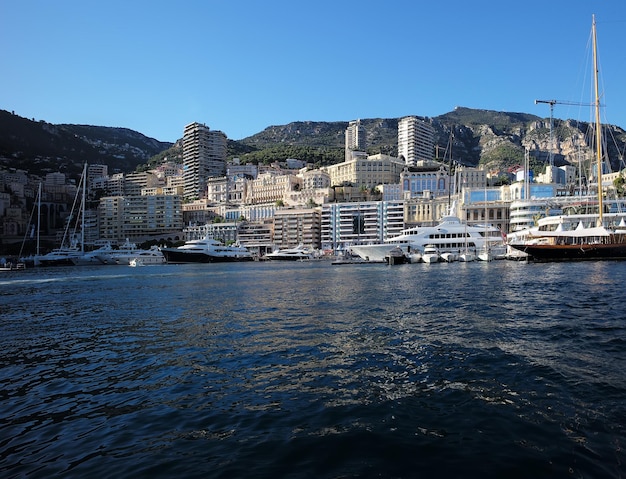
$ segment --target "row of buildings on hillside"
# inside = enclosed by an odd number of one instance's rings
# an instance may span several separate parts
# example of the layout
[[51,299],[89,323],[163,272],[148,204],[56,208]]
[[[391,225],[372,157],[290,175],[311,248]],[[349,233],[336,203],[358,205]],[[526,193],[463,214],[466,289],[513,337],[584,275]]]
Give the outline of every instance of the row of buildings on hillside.
[[[451,165],[434,159],[434,131],[426,120],[408,116],[398,121],[398,157],[380,154],[368,156],[366,132],[359,120],[349,122],[345,132],[345,160],[338,164],[316,169],[294,158],[268,165],[241,164],[237,159],[226,162],[226,135],[197,122],[184,127],[182,164],[166,161],[151,171],[109,175],[105,165],[88,165],[88,198],[85,219],[85,239],[91,243],[154,240],[158,242],[186,240],[209,234],[226,241],[238,241],[261,252],[272,247],[288,247],[301,243],[313,248],[336,252],[356,243],[378,242],[399,233],[403,228],[419,224],[433,224],[454,204],[456,214],[470,222],[490,222],[507,233],[509,226],[509,203],[525,196],[525,188],[535,196],[555,196],[564,192],[565,185],[515,182],[512,186],[488,187],[488,173],[482,169]],[[20,240],[32,230],[32,213],[38,182],[43,185],[40,214],[41,234],[57,241],[68,216],[77,187],[66,183],[63,173],[52,173],[43,178],[31,178],[24,172],[0,172],[0,212],[4,242]],[[572,173],[564,171],[565,178]]]

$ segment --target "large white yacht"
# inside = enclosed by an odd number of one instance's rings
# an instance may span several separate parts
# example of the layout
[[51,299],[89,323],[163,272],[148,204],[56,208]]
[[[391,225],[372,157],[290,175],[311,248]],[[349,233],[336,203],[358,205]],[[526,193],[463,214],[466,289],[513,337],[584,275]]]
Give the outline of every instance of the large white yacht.
[[112,265],[129,265],[131,260],[140,257],[145,265],[152,264],[161,264],[165,263],[165,258],[163,254],[157,246],[153,246],[149,249],[139,249],[136,244],[126,239],[125,243],[117,249],[112,249],[108,251],[98,254],[97,257],[103,264]]
[[350,246],[351,252],[366,260],[373,261],[382,261],[392,248],[400,247],[407,255],[415,251],[423,253],[425,246],[431,245],[437,248],[440,253],[449,252],[459,253],[465,251],[475,252],[486,248],[494,252],[496,256],[503,255],[506,249],[503,236],[499,229],[491,225],[466,224],[457,217],[453,215],[448,215],[443,217],[436,226],[419,226],[406,229],[399,235],[388,239],[382,243],[376,244],[354,245]]
[[211,237],[207,235],[202,239],[187,241],[184,245],[177,248],[162,248],[161,251],[165,257],[168,263],[199,263],[222,262],[251,261],[255,258],[245,247],[237,245],[226,246]]
[[270,260],[284,260],[288,261],[309,260],[314,258],[313,253],[307,249],[301,244],[297,246],[292,248],[280,249],[267,254],[265,257]]

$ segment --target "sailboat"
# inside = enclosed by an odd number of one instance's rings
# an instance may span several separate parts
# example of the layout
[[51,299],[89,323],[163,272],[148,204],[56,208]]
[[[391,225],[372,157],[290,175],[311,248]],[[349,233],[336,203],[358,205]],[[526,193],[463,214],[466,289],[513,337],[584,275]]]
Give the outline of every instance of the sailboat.
[[[85,164],[79,185],[65,230],[63,238],[60,247],[38,258],[40,265],[45,266],[76,265],[84,255],[84,221],[85,193],[87,173],[87,164]],[[77,208],[76,204],[82,195],[82,201],[78,208],[82,215],[82,222],[75,221],[74,230],[70,235],[71,219],[73,218],[75,209]],[[81,234],[80,239],[76,233],[79,223]]]
[[[27,230],[22,242],[19,253],[20,262],[30,267],[33,266],[39,266],[40,248],[41,209],[41,205],[42,185],[40,181],[38,188],[37,197],[32,209],[27,228]],[[36,236],[36,244],[35,253],[24,258],[23,254],[26,242],[29,238],[31,239]],[[36,227],[33,223],[33,217],[36,211],[37,213],[37,218]]]
[[606,259],[626,259],[626,231],[618,225],[626,215],[622,213],[605,213],[603,201],[602,176],[602,138],[600,118],[600,101],[598,76],[597,41],[595,15],[592,19],[593,65],[595,96],[595,154],[597,162],[597,210],[591,213],[555,216],[550,216],[540,219],[537,227],[529,230],[526,241],[518,244],[510,244],[515,248],[528,254],[534,261],[572,261]]
[[[477,251],[476,260],[488,262],[493,260],[493,256],[489,242],[485,242],[481,248]],[[487,191],[485,183],[484,198],[484,203],[485,205],[484,209],[485,231],[485,236],[487,236]]]
[[465,237],[464,250],[461,254],[460,253],[458,258],[460,262],[471,262],[475,260],[476,258],[475,254],[469,250],[468,246],[467,237],[467,226],[466,224],[465,233]]

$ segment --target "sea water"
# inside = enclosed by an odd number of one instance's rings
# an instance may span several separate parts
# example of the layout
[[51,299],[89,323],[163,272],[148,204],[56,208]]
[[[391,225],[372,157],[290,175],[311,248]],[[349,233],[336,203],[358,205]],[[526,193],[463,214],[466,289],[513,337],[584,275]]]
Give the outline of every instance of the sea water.
[[540,264],[517,262],[388,265],[380,264],[331,265],[328,261],[127,267],[121,266],[38,269],[3,274],[0,278],[0,477],[38,478],[63,477],[198,477],[323,478],[348,477],[623,477],[626,473],[626,316],[624,301],[626,264],[619,262]]

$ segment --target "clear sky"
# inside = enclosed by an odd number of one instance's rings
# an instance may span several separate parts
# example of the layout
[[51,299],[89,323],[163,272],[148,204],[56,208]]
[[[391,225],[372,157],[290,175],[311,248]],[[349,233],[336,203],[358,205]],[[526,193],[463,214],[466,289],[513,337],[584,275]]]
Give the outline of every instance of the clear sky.
[[[549,106],[533,103],[538,98],[590,103],[591,68],[589,43],[593,13],[597,22],[603,110],[603,120],[626,128],[626,4],[624,0],[427,1],[423,0],[319,0],[303,2],[291,0],[18,0],[0,0],[0,109],[45,122],[127,127],[164,142],[180,139],[185,125],[197,120],[237,141],[271,126],[298,121],[348,121],[360,118],[395,118],[408,115],[437,116],[453,110],[457,106],[549,116]],[[589,108],[556,104],[555,117],[589,120]]]

